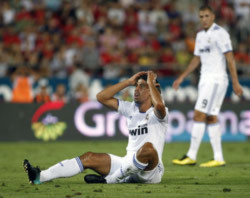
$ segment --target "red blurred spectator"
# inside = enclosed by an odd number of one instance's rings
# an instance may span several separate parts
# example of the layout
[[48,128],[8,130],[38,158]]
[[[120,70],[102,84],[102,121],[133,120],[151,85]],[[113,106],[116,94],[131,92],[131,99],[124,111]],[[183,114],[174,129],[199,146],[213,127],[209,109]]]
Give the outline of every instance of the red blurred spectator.
[[113,59],[112,53],[112,49],[110,48],[106,48],[106,50],[102,52],[100,56],[101,56],[101,64],[104,65],[112,63]]
[[127,14],[127,17],[124,25],[123,28],[125,36],[129,36],[132,33],[138,33],[138,28],[137,17],[133,15],[129,14]]
[[76,44],[81,47],[84,45],[84,41],[80,34],[79,29],[76,28],[72,30],[71,34],[68,35],[66,39],[66,43],[69,45],[74,44]]
[[226,5],[220,7],[220,13],[222,18],[226,21],[228,22],[226,23],[233,24],[236,20],[236,15],[233,9],[232,5],[228,4],[224,4]]
[[54,52],[53,44],[51,43],[46,43],[43,49],[42,54],[44,58],[51,60],[53,58]]
[[44,4],[42,3],[38,4],[34,4],[34,9],[32,13],[32,16],[35,21],[36,24],[44,24],[45,22],[45,13],[46,13]]
[[63,35],[66,37],[66,36],[70,34],[73,29],[75,28],[74,19],[70,17],[70,18],[67,19],[65,23],[66,23],[66,24],[62,26]]
[[235,54],[235,58],[238,63],[245,64],[249,64],[250,62],[250,57],[247,51],[247,45],[244,43],[240,43],[238,49],[237,53],[236,51]]
[[124,53],[123,52],[121,49],[117,48],[113,50],[112,57],[112,63],[119,65],[121,65],[121,64],[123,60],[123,58],[122,58]]
[[156,34],[150,34],[146,35],[146,45],[153,49],[156,53],[157,52],[161,49],[161,46],[157,38]]
[[42,51],[44,49],[45,45],[51,41],[51,37],[48,32],[42,32],[37,35],[36,44],[36,50],[38,51]]
[[14,28],[10,27],[8,28],[6,28],[4,33],[3,34],[3,41],[4,45],[9,46],[13,44],[18,44],[18,46],[21,42],[21,41],[18,35],[14,30]]
[[173,19],[172,19],[169,24],[169,30],[172,35],[172,41],[175,41],[179,39],[182,33],[181,20],[181,19],[177,17]]
[[93,14],[95,21],[99,21],[100,18],[107,18],[107,7],[103,5],[97,5],[96,3],[93,7]]
[[162,76],[167,76],[174,75],[173,67],[175,63],[176,65],[176,60],[175,55],[172,48],[170,47],[165,47],[167,48],[163,49],[161,54],[159,58],[161,65],[161,69],[159,69],[159,74]]
[[17,21],[26,20],[31,20],[32,18],[32,16],[29,10],[28,10],[23,6],[22,6],[20,11],[18,13],[17,11],[16,18]]
[[171,47],[165,47],[167,48],[163,49],[161,54],[159,58],[161,64],[162,63],[172,63],[170,64],[176,63],[176,59],[173,51]]
[[135,49],[130,51],[129,50],[127,57],[128,55],[127,59],[128,57],[128,62],[133,64],[137,64],[138,63],[139,55],[139,51],[138,53],[139,49]]

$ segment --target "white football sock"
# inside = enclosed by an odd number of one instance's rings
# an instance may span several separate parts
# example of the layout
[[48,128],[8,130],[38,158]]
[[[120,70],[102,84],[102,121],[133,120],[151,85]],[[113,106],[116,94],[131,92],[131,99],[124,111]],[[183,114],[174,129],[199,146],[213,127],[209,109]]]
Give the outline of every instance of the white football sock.
[[71,159],[60,162],[59,163],[52,166],[46,170],[41,171],[40,174],[40,182],[45,182],[54,179],[64,177],[70,177],[75,175],[81,173],[84,169],[83,165],[79,157],[78,157]]
[[122,183],[124,182],[126,177],[134,174],[140,171],[145,169],[148,165],[148,163],[146,164],[141,162],[136,158],[136,154],[134,154],[133,159],[129,160],[128,163],[122,164],[122,166],[111,175],[106,176],[106,179],[107,183]]
[[208,132],[210,139],[210,143],[211,143],[214,155],[214,160],[219,161],[224,161],[222,150],[221,139],[221,130],[219,122],[214,124],[209,124],[208,127]]
[[205,130],[205,126],[206,126],[204,122],[195,122],[194,120],[191,135],[191,141],[190,146],[188,151],[187,156],[194,160],[196,160],[197,155],[199,147],[203,137]]

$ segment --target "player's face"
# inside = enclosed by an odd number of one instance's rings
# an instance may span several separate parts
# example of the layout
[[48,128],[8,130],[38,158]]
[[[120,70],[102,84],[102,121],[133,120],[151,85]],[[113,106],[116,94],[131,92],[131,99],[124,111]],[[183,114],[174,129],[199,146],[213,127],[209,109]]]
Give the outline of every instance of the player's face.
[[137,82],[136,87],[134,93],[134,100],[136,103],[140,103],[140,104],[149,99],[150,98],[150,94],[149,87],[146,81],[142,79],[139,79]]
[[210,28],[210,27],[213,23],[215,18],[214,14],[210,11],[208,10],[203,10],[201,11],[200,12],[200,21],[204,29],[206,29],[206,30]]

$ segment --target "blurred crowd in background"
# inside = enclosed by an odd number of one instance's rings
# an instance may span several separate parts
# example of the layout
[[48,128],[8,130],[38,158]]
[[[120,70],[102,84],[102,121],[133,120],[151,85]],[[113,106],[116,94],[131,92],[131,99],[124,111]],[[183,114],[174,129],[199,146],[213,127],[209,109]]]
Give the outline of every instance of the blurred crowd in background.
[[[196,33],[200,30],[199,21],[199,8],[201,4],[208,3],[215,11],[217,18],[216,22],[225,28],[230,33],[238,68],[239,76],[249,78],[250,72],[250,0],[212,0],[208,1],[196,0],[0,0],[0,77],[10,77],[15,83],[13,87],[13,97],[21,93],[15,92],[16,78],[29,75],[32,79],[20,79],[18,83],[22,85],[41,80],[41,84],[46,84],[42,79],[55,78],[66,78],[77,79],[70,88],[74,90],[79,90],[83,93],[87,93],[89,79],[94,77],[109,79],[128,76],[140,70],[150,69],[156,71],[159,77],[175,77],[186,67],[193,55]],[[57,96],[49,95],[46,100],[57,100]],[[59,85],[58,92],[65,92],[65,87]],[[87,94],[80,100],[87,100]],[[31,102],[35,97],[30,97]],[[39,96],[35,100],[40,101]],[[63,100],[67,101],[66,96]]]

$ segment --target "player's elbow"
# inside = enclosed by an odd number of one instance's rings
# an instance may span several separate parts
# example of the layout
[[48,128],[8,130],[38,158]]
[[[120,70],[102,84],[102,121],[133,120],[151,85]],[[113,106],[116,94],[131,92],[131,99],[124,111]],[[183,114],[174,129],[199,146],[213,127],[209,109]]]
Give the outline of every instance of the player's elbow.
[[156,103],[158,104],[154,105],[156,109],[160,111],[165,110],[165,105],[162,103]]
[[103,95],[100,91],[96,96],[97,101],[101,103],[103,103],[104,99]]

